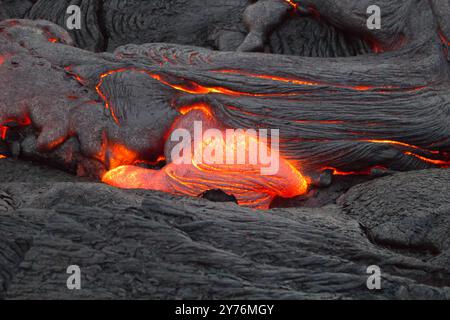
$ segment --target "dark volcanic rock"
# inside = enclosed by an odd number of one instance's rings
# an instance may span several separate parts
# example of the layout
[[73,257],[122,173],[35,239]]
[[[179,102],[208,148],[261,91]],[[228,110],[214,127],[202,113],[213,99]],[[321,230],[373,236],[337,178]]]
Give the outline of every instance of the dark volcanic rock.
[[450,272],[450,214],[450,170],[432,170],[398,174],[354,187],[340,199],[339,203],[343,205],[344,211],[358,220],[363,226],[370,239],[375,243],[406,255],[420,256],[427,260],[433,260],[440,264]]
[[[69,33],[45,21],[11,20],[0,23],[0,82],[10,84],[7,90],[0,90],[0,115],[9,129],[0,149],[1,154],[36,160],[80,174],[101,173],[114,161],[128,163],[129,159],[114,159],[112,151],[116,142],[137,151],[140,160],[157,160],[164,147],[162,137],[186,104],[206,103],[224,126],[232,128],[282,128],[283,148],[312,178],[330,172],[316,184],[328,187],[333,169],[356,172],[378,165],[394,170],[425,169],[449,162],[449,84],[448,45],[438,37],[450,39],[448,1],[378,1],[386,14],[383,31],[366,31],[365,10],[370,1],[304,0],[299,7],[315,4],[321,19],[298,17],[288,5],[277,0],[246,1],[188,0],[64,0],[0,1],[0,20],[14,17],[50,20],[64,27],[68,4],[81,5],[83,29]],[[294,201],[293,205],[327,205],[320,208],[289,208],[255,211],[229,203],[215,203],[205,199],[183,198],[151,191],[121,190],[42,166],[4,158],[0,162],[0,299],[144,298],[358,299],[450,299],[450,170],[429,170],[396,174],[352,187],[344,181]],[[367,267],[377,264],[382,270],[382,290],[367,290]],[[82,291],[67,290],[68,265],[79,265],[82,272]],[[263,51],[304,57],[212,51],[194,46],[233,51]],[[370,54],[377,47],[366,38],[370,36],[387,54]],[[91,51],[116,50],[112,53],[97,54],[72,47],[71,43]],[[219,201],[224,195],[213,191],[204,197]],[[178,43],[136,45],[147,42]],[[110,144],[103,146],[105,132]],[[17,120],[15,129],[9,118]]]
[[11,18],[18,18],[18,17],[22,18],[33,5],[32,1],[24,0],[16,1],[18,0],[3,0],[1,1],[0,2],[0,21],[3,20]]
[[[448,188],[450,176],[448,171],[440,170],[400,174],[355,187],[345,197],[344,213],[337,205],[316,209],[279,209],[263,212],[242,208],[236,205],[213,203],[206,200],[182,198],[156,192],[119,190],[101,184],[85,182],[60,174],[57,183],[44,179],[46,170],[54,176],[55,170],[41,168],[32,170],[25,164],[3,159],[0,199],[15,204],[5,208],[0,205],[0,296],[7,299],[28,298],[46,299],[51,298],[189,298],[193,299],[208,298],[361,298],[366,299],[405,298],[450,299],[450,282],[449,271],[438,257],[428,259],[423,251],[412,247],[407,250],[396,250],[374,243],[360,223],[364,223],[374,234],[378,232],[374,225],[391,225],[414,220],[414,227],[407,230],[412,239],[428,234],[429,241],[442,251],[448,240],[442,237],[444,231],[449,229],[449,221],[443,217],[448,203],[443,192]],[[66,286],[66,268],[74,263],[82,269],[82,291],[69,291]],[[382,269],[382,291],[371,291],[366,288],[367,266],[376,264]],[[5,172],[18,172],[21,167],[29,176],[21,182],[4,182]],[[366,197],[358,194],[367,188]],[[382,209],[372,211],[372,205]]]
[[230,195],[219,189],[215,189],[211,190],[208,190],[204,192],[200,195],[200,197],[208,200],[214,202],[233,202],[237,204],[238,203],[236,199],[233,195]]

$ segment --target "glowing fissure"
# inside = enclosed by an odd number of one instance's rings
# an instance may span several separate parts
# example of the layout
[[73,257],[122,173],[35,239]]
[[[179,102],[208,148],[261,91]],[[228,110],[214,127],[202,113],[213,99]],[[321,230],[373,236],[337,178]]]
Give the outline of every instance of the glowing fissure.
[[286,2],[295,9],[299,8],[298,7],[298,4],[293,1],[295,0],[283,0]]
[[411,156],[416,158],[422,161],[433,165],[438,166],[442,168],[449,168],[450,166],[450,161],[440,160],[431,159],[426,157],[415,154],[411,152],[405,152],[405,155]]
[[358,141],[365,142],[380,144],[384,144],[395,145],[417,150],[428,153],[435,154],[439,154],[439,151],[435,151],[424,149],[420,147],[413,145],[397,141],[391,140],[360,140]]
[[133,71],[145,74],[165,85],[166,85],[176,90],[190,94],[199,94],[203,95],[212,93],[233,96],[242,96],[265,97],[271,97],[294,96],[305,93],[281,93],[269,94],[271,93],[264,94],[241,92],[221,87],[209,87],[201,85],[192,81],[188,81],[187,84],[174,84],[167,80],[161,75],[144,70],[132,68],[121,68],[123,69],[112,70],[100,75],[100,80],[96,86],[96,90],[99,96],[104,101],[106,109],[110,110],[112,116],[116,124],[120,125],[120,122],[109,102],[108,97],[102,92],[101,87],[105,78],[113,74],[129,71]]
[[185,115],[194,110],[198,110],[203,112],[207,117],[212,117],[212,112],[208,105],[204,103],[197,103],[199,104],[188,105],[190,106],[185,106],[178,108],[178,111],[183,115]]
[[100,89],[103,84],[104,79],[108,76],[114,73],[115,72],[110,72],[103,74],[100,76],[100,80],[97,85],[96,88],[96,90],[101,99],[103,100],[105,104],[105,108],[109,110],[114,121],[117,125],[121,125],[120,124],[119,120],[115,113],[114,109],[110,107],[109,101],[105,94]]
[[[281,82],[288,83],[305,86],[329,86],[333,87],[353,90],[358,91],[368,91],[373,90],[381,92],[388,92],[391,90],[401,90],[405,88],[394,86],[383,86],[379,87],[364,85],[353,86],[349,85],[344,85],[334,84],[323,82],[317,82],[298,79],[285,77],[281,77],[272,75],[257,74],[249,72],[239,70],[229,69],[222,69],[220,70],[213,70],[213,72],[228,74],[233,74],[256,78],[261,79],[271,80],[277,82]],[[417,88],[405,89],[406,90],[419,90],[425,87],[415,87]]]
[[5,126],[0,126],[0,139],[2,140],[6,140],[7,134],[9,128]]
[[336,176],[342,176],[361,175],[371,175],[373,170],[376,169],[385,170],[388,168],[381,166],[374,166],[367,169],[359,171],[345,171],[339,170],[333,167],[325,167],[321,169],[323,171],[328,170],[332,171],[332,174]]
[[441,40],[442,43],[448,46],[450,46],[450,41],[449,41],[441,30],[439,30],[439,36]]
[[[107,96],[102,92],[101,88],[105,78],[113,74],[129,71],[133,71],[143,73],[160,82],[176,90],[191,94],[200,94],[204,95],[213,93],[234,96],[272,97],[293,96],[307,93],[285,93],[263,94],[243,92],[237,91],[222,87],[209,87],[201,85],[192,81],[188,81],[187,84],[174,84],[169,81],[159,74],[152,73],[148,71],[134,68],[121,68],[123,69],[112,70],[100,75],[100,80],[96,86],[96,90],[99,96],[104,102],[106,107],[111,113],[113,119],[118,126],[120,122],[114,110],[111,106]],[[389,92],[386,90],[398,90],[402,87],[388,86],[379,87],[367,86],[352,86],[329,84],[325,83],[308,81],[290,78],[267,75],[255,74],[237,70],[229,70],[215,70],[212,72],[235,74],[263,79],[266,79],[281,82],[290,83],[303,86],[331,86],[359,91],[377,90],[380,92]],[[326,120],[318,123],[329,123],[336,124],[338,120]],[[78,81],[83,83],[83,79],[75,75]],[[297,120],[301,123],[307,123],[309,120]],[[418,87],[411,90],[418,90],[425,87]],[[70,68],[65,69],[70,73]]]

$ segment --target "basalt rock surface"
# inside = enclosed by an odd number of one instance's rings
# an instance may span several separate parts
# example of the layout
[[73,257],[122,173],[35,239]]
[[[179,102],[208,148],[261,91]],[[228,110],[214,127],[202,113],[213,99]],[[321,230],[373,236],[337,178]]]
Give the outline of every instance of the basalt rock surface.
[[[449,245],[449,200],[450,170],[430,170],[397,174],[352,188],[341,200],[343,205],[332,205],[321,208],[274,209],[264,213],[240,207],[231,203],[216,203],[201,199],[180,198],[151,191],[118,190],[102,184],[83,181],[55,170],[8,159],[0,161],[2,182],[0,188],[0,297],[10,299],[136,298],[187,299],[215,298],[220,299],[252,298],[263,299],[450,299]],[[69,291],[66,286],[68,265],[79,265],[82,271],[82,291]],[[366,286],[369,265],[378,265],[382,271],[382,291],[369,291]]]
[[[448,66],[430,7],[412,3],[410,8],[420,15],[421,34],[411,30],[404,48],[391,53],[335,59],[288,56],[238,52],[234,53],[214,51],[197,47],[163,44],[127,45],[119,48],[112,53],[93,53],[73,47],[71,38],[63,29],[46,21],[6,20],[0,23],[1,51],[0,79],[3,83],[18,84],[0,93],[0,119],[6,144],[21,157],[45,161],[79,174],[100,177],[108,170],[141,162],[153,162],[162,157],[169,162],[165,172],[159,172],[159,184],[148,182],[137,184],[145,188],[194,195],[218,187],[215,175],[203,168],[172,168],[170,163],[173,144],[168,138],[177,128],[192,128],[195,121],[203,121],[205,129],[248,129],[259,128],[280,130],[280,151],[284,167],[290,165],[302,174],[313,186],[331,178],[323,179],[324,175],[361,173],[370,174],[379,169],[403,171],[449,166],[450,137],[449,116],[450,99]],[[239,169],[232,176],[226,172],[220,179],[222,191],[240,197],[243,203],[255,203],[255,207],[268,207],[276,192],[258,193],[259,185],[275,185],[276,181],[265,177],[250,177],[251,170]],[[283,195],[291,196],[304,193],[305,187],[290,187]],[[193,179],[201,186],[193,191],[184,187]],[[287,168],[278,178],[285,180],[292,175]],[[302,178],[292,184],[302,185]],[[272,190],[281,190],[283,186],[279,185]],[[180,177],[174,181],[173,174]],[[243,186],[237,189],[230,185]]]
[[[229,299],[240,298],[285,299],[450,299],[450,199],[450,120],[450,73],[449,68],[450,2],[438,0],[424,1],[378,1],[383,13],[383,29],[368,31],[366,9],[371,1],[304,0],[214,1],[63,0],[0,1],[0,228],[0,299],[96,298]],[[236,184],[249,192],[277,180],[260,180],[241,172],[217,186],[218,175],[200,171],[198,199],[145,190],[119,190],[98,182],[106,171],[127,164],[146,171],[170,167],[170,133],[181,125],[191,127],[194,120],[203,120],[209,127],[281,129],[281,155],[308,179],[308,192],[291,200],[276,198],[271,207],[283,207],[262,212],[238,206],[230,185]],[[79,5],[83,16],[81,30],[64,30],[68,5]],[[67,291],[67,266],[80,265],[82,272],[82,291]],[[382,290],[367,289],[367,267],[377,264],[382,270]],[[184,185],[194,177],[189,169],[177,183]],[[166,190],[149,182],[148,189]],[[258,202],[265,195],[257,195],[248,202]]]

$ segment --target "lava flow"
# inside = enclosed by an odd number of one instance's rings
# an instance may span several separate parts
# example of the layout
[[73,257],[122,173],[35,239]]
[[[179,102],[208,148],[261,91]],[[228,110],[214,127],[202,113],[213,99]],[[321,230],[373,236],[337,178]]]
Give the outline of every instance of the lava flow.
[[7,133],[8,131],[8,127],[4,126],[0,126],[0,139],[2,140],[6,140]]
[[[347,85],[333,84],[322,82],[317,82],[299,79],[283,77],[275,76],[273,75],[257,74],[239,70],[229,69],[222,69],[220,70],[214,70],[214,72],[228,74],[232,74],[244,76],[261,79],[271,80],[276,82],[280,82],[289,83],[302,86],[317,86],[315,87],[324,86],[330,86],[338,88],[353,90],[358,91],[368,91],[372,90],[379,91],[398,90],[403,88],[396,86],[382,86],[378,87],[366,85],[354,85],[356,86]],[[417,88],[412,88],[412,90],[417,90],[421,88],[419,87]]]
[[[197,147],[190,151],[192,156],[190,161],[181,163],[171,162],[160,170],[152,170],[137,166],[135,161],[139,161],[136,154],[117,149],[110,150],[109,161],[109,170],[102,178],[103,182],[120,188],[157,190],[180,195],[198,196],[208,190],[219,189],[228,194],[235,196],[240,205],[261,209],[267,209],[276,196],[287,198],[305,194],[308,188],[307,180],[300,171],[299,165],[295,166],[278,154],[279,169],[274,175],[262,175],[260,170],[264,165],[260,162],[249,164],[245,162],[230,165],[223,162],[206,163],[197,159],[204,159],[196,151],[210,148],[214,144],[214,150],[232,150],[235,159],[239,147],[227,139],[220,139],[212,141],[202,140]],[[165,85],[178,91],[190,94],[220,94],[232,96],[261,96],[253,93],[240,92],[220,87],[208,87],[195,82],[184,79],[170,79],[164,75],[133,68],[124,68],[110,71],[101,75],[100,80],[96,88],[99,95],[105,103],[106,108],[110,110],[115,122],[119,125],[119,121],[114,112],[114,108],[110,104],[107,97],[102,91],[102,86],[105,78],[113,74],[128,71],[133,71],[145,74]],[[233,74],[262,79],[269,79],[273,81],[290,83],[301,86],[332,86],[359,91],[378,90],[396,90],[400,87],[389,87],[353,86],[329,84],[298,79],[260,74],[255,74],[238,70],[229,70],[221,69],[213,72]],[[360,140],[369,143],[386,144],[406,149],[403,153],[427,163],[447,168],[448,162],[441,160],[434,160],[410,152],[415,150],[425,154],[435,154],[435,152],[401,142],[390,140]],[[206,119],[212,123],[216,121],[213,110],[206,104],[197,104],[178,108],[184,123],[194,123],[196,119],[192,118],[192,114],[199,113]],[[246,134],[240,137],[242,141],[252,142],[260,148],[270,149],[266,142],[259,140],[257,136]],[[348,175],[371,174],[372,168],[358,172],[346,172],[333,168],[324,168],[332,170],[334,175]],[[335,121],[324,121],[328,124],[335,124],[341,122]],[[244,148],[248,154],[250,142]],[[299,119],[298,123],[308,122]],[[176,126],[171,129],[176,130]]]
[[298,7],[298,4],[295,3],[294,0],[285,0],[285,2],[286,2],[295,9],[299,8]]
[[[226,193],[234,196],[240,205],[261,209],[268,209],[273,199],[277,196],[288,198],[306,193],[308,186],[307,180],[293,165],[268,146],[266,139],[262,139],[248,132],[236,132],[232,139],[223,136],[206,138],[206,135],[190,149],[191,153],[187,160],[181,162],[173,161],[160,170],[154,170],[133,166],[121,166],[108,172],[103,176],[102,181],[113,186],[130,189],[145,189],[156,190],[181,195],[198,196],[207,190],[220,189]],[[268,166],[266,160],[262,160],[261,152],[253,162],[249,159],[255,156],[254,150],[265,150],[266,156],[270,153],[270,158],[276,159],[278,170],[272,174],[263,175],[262,170]],[[193,110],[202,111],[205,117],[212,117],[211,111],[205,106],[203,108],[194,106],[193,108],[185,108],[181,111],[188,117]],[[212,156],[215,160],[209,161],[205,159]],[[246,156],[242,158],[243,152]]]

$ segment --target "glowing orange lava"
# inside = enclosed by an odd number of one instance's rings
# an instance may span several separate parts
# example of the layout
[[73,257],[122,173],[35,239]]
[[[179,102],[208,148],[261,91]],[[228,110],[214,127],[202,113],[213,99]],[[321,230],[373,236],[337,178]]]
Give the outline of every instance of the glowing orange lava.
[[109,168],[115,168],[125,163],[126,163],[130,164],[135,162],[138,157],[137,153],[118,143],[114,143],[109,147],[110,151],[109,164]]
[[372,170],[377,169],[385,170],[388,169],[382,166],[373,166],[375,167],[371,167],[365,170],[357,171],[345,171],[339,170],[335,168],[331,167],[326,167],[322,168],[322,171],[327,170],[331,170],[334,176],[342,176],[361,175],[370,175],[372,174]]
[[178,109],[179,112],[183,115],[185,115],[194,110],[198,110],[203,112],[207,117],[212,117],[212,112],[208,105],[204,103],[200,103],[192,105],[189,106],[185,106]]
[[401,89],[400,87],[390,86],[385,86],[377,87],[365,85],[352,86],[348,85],[331,84],[323,82],[316,82],[298,79],[293,78],[281,77],[272,75],[256,74],[240,70],[226,69],[221,70],[215,70],[214,72],[229,74],[233,74],[251,77],[260,79],[264,79],[281,82],[290,83],[298,85],[307,86],[330,86],[358,91],[381,90],[386,90]]
[[119,126],[119,121],[115,113],[113,108],[111,108],[108,98],[101,90],[105,78],[114,74],[128,71],[132,71],[145,74],[158,81],[176,90],[190,94],[197,94],[201,95],[212,94],[220,94],[232,96],[241,96],[264,97],[271,97],[294,96],[306,93],[253,93],[237,91],[223,87],[211,87],[202,85],[192,81],[179,78],[178,80],[184,80],[184,82],[175,84],[161,75],[140,69],[132,68],[120,68],[122,69],[112,70],[100,75],[100,79],[96,87],[96,90],[99,96],[104,102],[106,108],[110,110],[114,120]]
[[26,115],[20,118],[9,118],[0,123],[0,139],[2,140],[6,140],[8,129],[9,131],[9,127],[7,126],[5,126],[5,124],[10,123],[16,123],[20,125],[21,126],[27,126],[31,124],[31,120],[28,115]]
[[450,161],[449,161],[430,159],[426,157],[415,154],[411,152],[405,152],[405,155],[408,155],[419,159],[424,162],[438,166],[442,168],[449,168],[450,166]]
[[285,0],[285,2],[286,2],[295,9],[299,8],[298,7],[298,4],[295,3],[294,0]]
[[367,142],[380,144],[384,144],[395,145],[404,147],[412,149],[421,150],[419,151],[427,152],[433,154],[439,154],[439,151],[435,151],[424,149],[420,147],[413,145],[397,141],[391,140],[359,140],[362,142]]
[[4,126],[0,126],[0,139],[2,140],[6,140],[7,133],[8,131],[8,127]]
[[8,158],[4,155],[0,154],[0,159],[5,159]]
[[[176,163],[170,163],[160,170],[154,170],[133,166],[121,166],[109,171],[103,176],[102,181],[113,186],[130,189],[143,189],[156,190],[181,195],[197,196],[208,190],[220,189],[226,193],[234,195],[240,205],[261,209],[268,209],[273,199],[277,196],[288,198],[306,193],[308,186],[307,179],[288,161],[277,153],[278,169],[273,175],[261,175],[261,169],[267,167],[267,163],[258,158],[256,162],[248,161],[250,146],[257,146],[257,149],[264,148],[270,154],[275,151],[269,149],[267,143],[250,134],[244,132],[236,135],[235,140],[221,139],[205,139],[200,142],[201,146],[195,147],[188,162]],[[235,164],[218,161],[204,161],[204,150],[221,150],[220,155],[232,156]],[[239,150],[244,150],[248,157],[245,161],[239,162]],[[189,109],[185,108],[183,112],[189,112],[193,110],[200,110],[199,106]],[[208,110],[203,110],[206,115]]]
[[[105,73],[100,76],[100,80],[97,85],[96,88],[96,90],[98,94],[104,102],[105,104],[106,109],[110,110],[111,114],[112,117],[117,125],[119,125],[120,124],[118,118],[115,113],[113,108],[110,107],[109,101],[107,97],[103,93],[100,88],[103,84],[104,79],[108,76],[112,74],[116,73],[116,71],[112,71],[111,72]],[[117,71],[117,72],[121,72],[119,71]]]
[[[179,163],[170,162],[160,170],[153,170],[135,166],[141,162],[137,154],[123,146],[107,144],[102,155],[110,169],[102,178],[103,182],[120,188],[157,190],[180,195],[198,196],[207,190],[220,189],[226,193],[234,195],[240,205],[261,209],[267,209],[274,198],[278,196],[286,198],[306,194],[308,187],[308,179],[302,175],[299,164],[293,164],[279,155],[279,169],[274,175],[261,175],[261,168],[265,166],[258,157],[258,162],[250,164],[246,162],[236,162],[239,164],[223,164],[224,162],[212,162],[197,161],[204,156],[194,150],[203,150],[213,147],[214,150],[231,150],[236,159],[237,150],[243,147],[234,144],[226,139],[209,139],[201,142],[192,152],[192,159],[187,162]],[[120,124],[106,96],[101,89],[104,79],[108,76],[119,72],[132,71],[143,73],[165,85],[183,93],[207,95],[212,93],[235,96],[283,96],[292,94],[262,94],[241,92],[222,87],[210,87],[182,78],[173,79],[168,76],[134,68],[123,68],[102,74],[96,87],[98,94],[105,103],[106,108],[110,110],[115,122]],[[251,73],[238,70],[216,70],[212,72],[234,74],[295,84],[301,86],[331,86],[359,91],[375,90],[400,89],[400,87],[386,86],[382,87],[337,85],[278,76]],[[439,151],[431,151],[399,141],[381,140],[357,140],[363,142],[385,144],[405,148],[402,152],[406,155],[415,157],[425,162],[438,166],[445,167],[449,165],[448,161],[430,159],[408,151],[416,150],[426,154],[439,154]],[[214,113],[210,106],[204,103],[199,103],[177,108],[181,115],[187,117],[193,110],[200,111],[209,119],[214,119]],[[376,166],[357,172],[347,172],[329,166],[322,170],[332,170],[333,175],[370,175],[374,168],[387,169],[380,166]],[[244,137],[240,141],[246,141],[245,150],[249,151],[250,142],[259,147],[263,147],[270,150],[266,142],[261,141],[255,136],[244,133]],[[298,123],[318,122],[328,124],[343,124],[342,120],[297,120]],[[231,110],[240,110],[236,107],[227,106]],[[165,159],[161,157],[155,164]],[[168,136],[163,137],[167,140]]]

